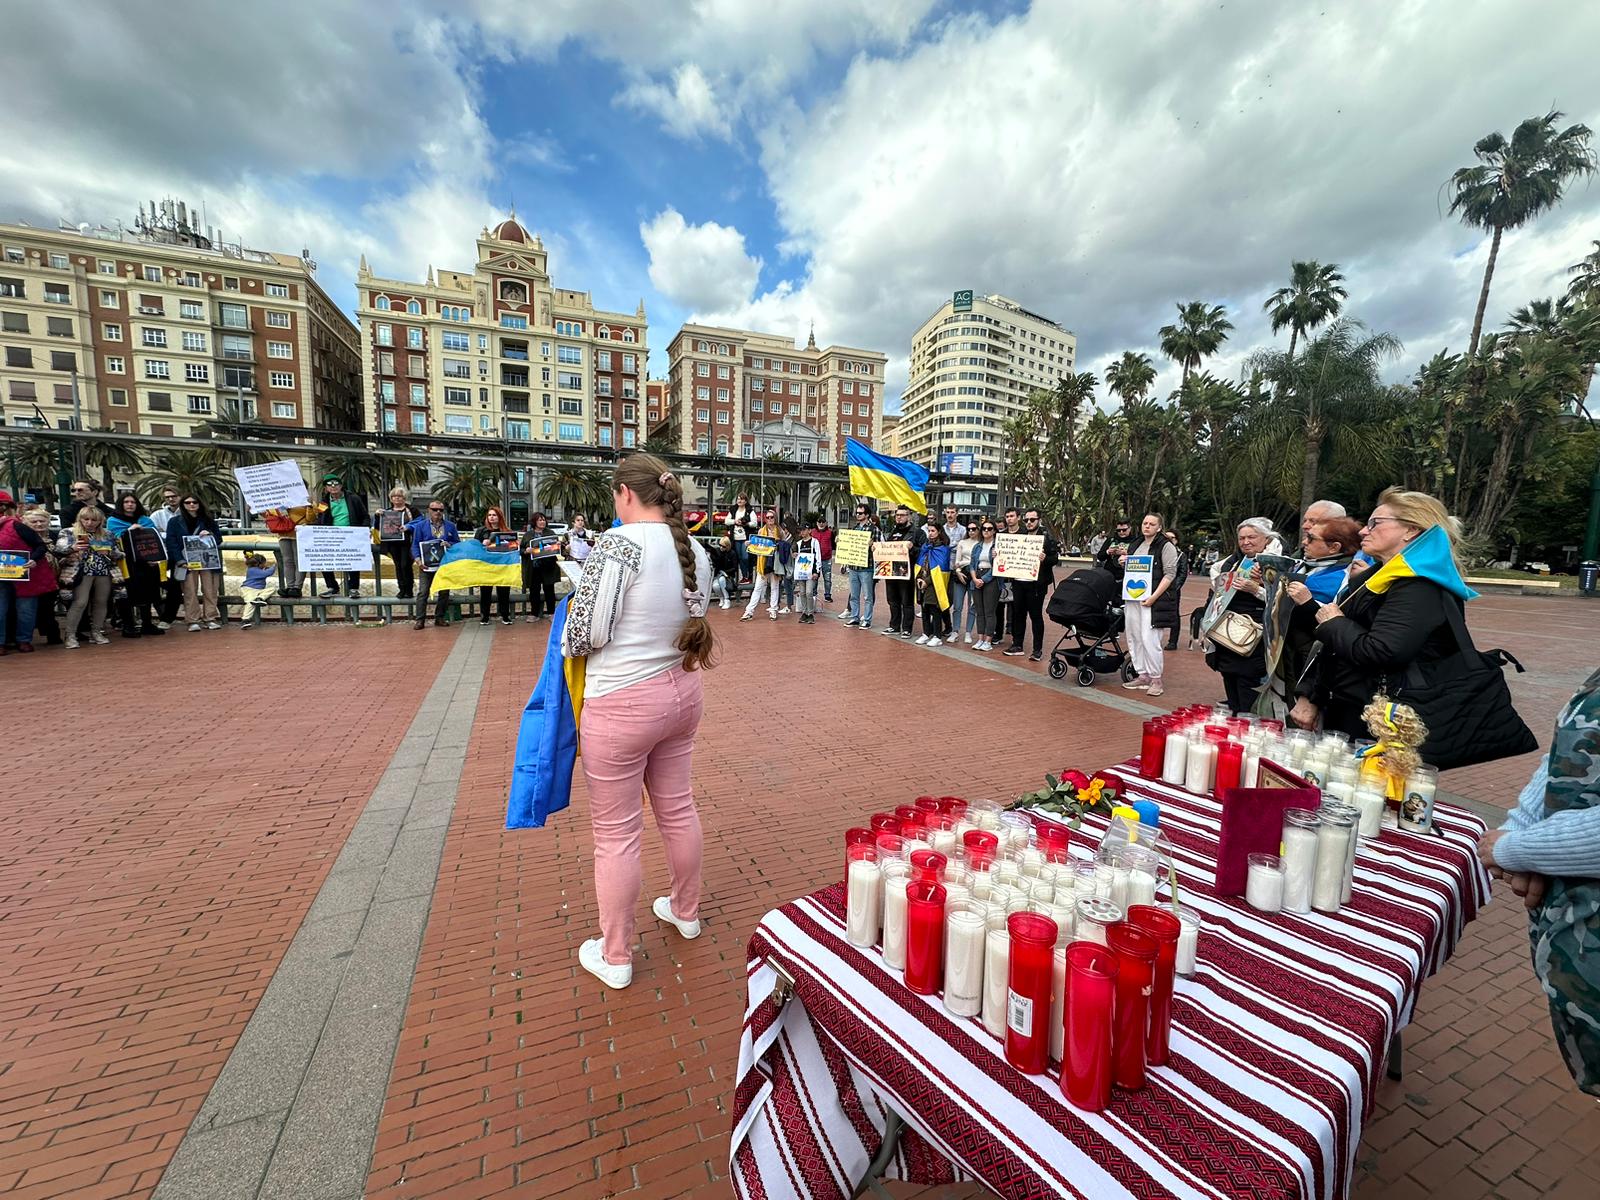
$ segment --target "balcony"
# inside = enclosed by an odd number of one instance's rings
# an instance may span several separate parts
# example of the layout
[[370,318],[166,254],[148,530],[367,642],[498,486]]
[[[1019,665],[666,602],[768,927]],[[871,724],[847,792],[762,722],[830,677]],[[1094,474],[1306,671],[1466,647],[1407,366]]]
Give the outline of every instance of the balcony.
[[502,408],[506,413],[523,414],[529,414],[529,400],[527,396],[502,395]]
[[446,366],[443,371],[443,375],[447,378],[461,379],[466,380],[471,378],[471,372],[470,368],[453,368]]
[[503,367],[501,373],[500,384],[504,386],[524,388],[529,386],[529,374],[524,371],[513,371]]
[[525,362],[529,361],[530,357],[528,347],[526,343],[502,341],[500,352],[502,358]]

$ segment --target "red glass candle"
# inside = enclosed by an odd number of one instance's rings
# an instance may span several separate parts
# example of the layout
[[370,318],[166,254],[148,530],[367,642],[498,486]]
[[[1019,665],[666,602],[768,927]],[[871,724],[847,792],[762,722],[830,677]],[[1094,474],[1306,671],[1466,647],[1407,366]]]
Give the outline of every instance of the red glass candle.
[[1038,846],[1048,862],[1062,862],[1070,858],[1070,834],[1066,827],[1053,822],[1041,821],[1036,824],[1036,837]]
[[897,817],[889,813],[876,813],[871,816],[869,823],[871,829],[876,833],[888,832],[898,834],[900,830],[900,823]]
[[1284,720],[1275,719],[1261,719],[1258,723],[1263,729],[1277,733],[1283,733],[1285,726]]
[[1226,725],[1212,724],[1205,724],[1204,729],[1204,735],[1206,739],[1214,743],[1219,744],[1228,740],[1229,732]]
[[923,812],[934,813],[941,811],[939,801],[936,797],[930,796],[920,796],[915,799],[914,803],[914,807]]
[[930,849],[920,849],[912,852],[910,859],[912,870],[912,878],[936,883],[941,881],[943,873],[948,861],[945,855]]
[[904,857],[904,845],[905,839],[896,833],[884,832],[877,835],[875,842],[880,860]]
[[1128,909],[1126,919],[1129,925],[1148,934],[1155,939],[1157,947],[1150,998],[1146,1043],[1146,1057],[1149,1064],[1157,1067],[1170,1060],[1170,1038],[1177,944],[1183,925],[1170,910],[1150,905],[1134,905]]
[[1241,717],[1236,717],[1224,722],[1229,729],[1230,739],[1241,739],[1249,732],[1250,721]]
[[962,798],[950,796],[937,797],[940,812],[958,816],[967,809],[967,802]]
[[906,886],[907,902],[905,963],[904,977],[906,985],[911,991],[924,995],[934,995],[938,990],[943,974],[944,913],[946,894],[943,886],[934,881],[913,878]]
[[1139,769],[1140,775],[1146,778],[1158,778],[1162,768],[1167,731],[1164,722],[1156,718],[1150,718],[1143,723]]
[[1109,1104],[1112,1086],[1112,1024],[1114,983],[1118,969],[1116,957],[1101,945],[1077,940],[1066,948],[1067,969],[1064,1050],[1061,1079],[1064,1096],[1074,1107],[1093,1112],[1101,1111]]
[[845,837],[846,852],[845,869],[848,876],[848,867],[851,856],[850,851],[853,846],[875,846],[876,836],[873,831],[867,828],[854,827],[846,830]]
[[1225,788],[1238,788],[1241,779],[1243,760],[1243,745],[1237,742],[1227,741],[1221,744],[1218,750],[1214,794],[1220,798]]
[[995,833],[984,830],[966,830],[963,835],[968,867],[976,871],[989,869],[998,853],[998,837]]
[[1118,1087],[1139,1090],[1146,1084],[1146,1043],[1149,1003],[1157,945],[1155,937],[1124,922],[1115,923],[1107,932],[1108,947],[1117,959],[1112,1031],[1113,1078]]
[[1057,923],[1046,915],[1028,912],[1012,913],[1007,919],[1010,943],[1005,1053],[1008,1063],[1026,1074],[1040,1074],[1045,1070],[1050,1046],[1049,1021],[1051,1009],[1052,961],[1058,930]]
[[905,805],[895,808],[895,816],[900,819],[902,826],[901,833],[906,836],[916,836],[915,831],[921,828],[922,820],[922,811],[913,806]]

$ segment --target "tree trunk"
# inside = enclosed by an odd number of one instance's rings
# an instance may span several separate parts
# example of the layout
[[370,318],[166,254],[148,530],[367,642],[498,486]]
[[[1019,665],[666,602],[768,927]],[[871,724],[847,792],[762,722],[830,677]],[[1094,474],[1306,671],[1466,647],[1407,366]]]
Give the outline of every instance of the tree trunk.
[[1303,464],[1299,506],[1299,513],[1303,514],[1315,500],[1315,494],[1318,478],[1322,437],[1320,433],[1313,435],[1308,432]]
[[1492,238],[1490,251],[1484,272],[1482,285],[1474,319],[1468,354],[1469,360],[1476,356],[1493,274],[1502,236],[1502,228],[1496,225]]
[[1287,358],[1292,362],[1297,342],[1298,334],[1298,326],[1291,323],[1291,339],[1288,350]]

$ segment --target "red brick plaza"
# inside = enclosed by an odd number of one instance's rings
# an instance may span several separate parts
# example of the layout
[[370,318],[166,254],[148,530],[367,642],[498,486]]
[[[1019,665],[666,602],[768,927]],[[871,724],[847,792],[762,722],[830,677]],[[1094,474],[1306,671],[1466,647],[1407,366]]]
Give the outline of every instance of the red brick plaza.
[[[737,611],[713,613],[724,654],[708,681],[695,778],[707,840],[705,934],[694,943],[667,936],[647,911],[666,869],[649,830],[634,986],[611,994],[575,966],[578,943],[596,931],[585,792],[544,831],[504,832],[504,805],[518,721],[544,647],[545,627],[235,629],[5,660],[0,675],[13,715],[0,829],[0,1197],[308,1198],[726,1196],[730,1099],[744,999],[745,943],[762,913],[834,878],[840,832],[864,813],[927,791],[1010,798],[1063,766],[1099,767],[1136,751],[1140,697],[1103,680],[1092,696],[1023,660],[914,646],[820,620],[737,623]],[[1384,1085],[1361,1149],[1356,1193],[1364,1198],[1600,1196],[1600,1114],[1561,1067],[1529,964],[1520,902],[1504,893],[1471,926],[1453,961],[1427,985],[1405,1043],[1406,1078]],[[1524,715],[1542,737],[1559,705],[1594,666],[1600,606],[1571,599],[1487,597],[1469,615],[1479,645],[1507,647],[1530,668],[1510,681]],[[1531,768],[1531,758],[1448,774],[1445,787],[1481,805],[1507,807]],[[1222,696],[1197,652],[1169,655],[1168,707]]]

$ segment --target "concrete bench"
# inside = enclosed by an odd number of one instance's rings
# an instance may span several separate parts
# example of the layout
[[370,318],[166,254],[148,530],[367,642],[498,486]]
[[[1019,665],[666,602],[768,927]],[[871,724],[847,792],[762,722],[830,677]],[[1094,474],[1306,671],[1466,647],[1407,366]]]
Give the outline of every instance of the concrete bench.
[[1491,577],[1466,577],[1467,584],[1475,589],[1497,591],[1516,591],[1522,594],[1535,595],[1550,592],[1559,592],[1562,587],[1560,581],[1529,574],[1526,578],[1518,579]]

